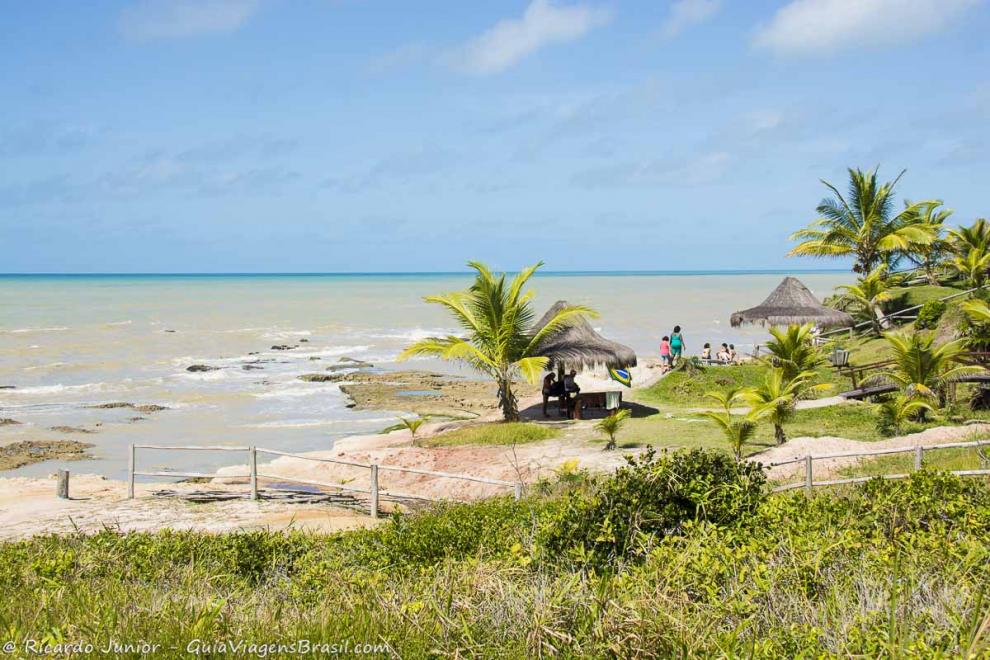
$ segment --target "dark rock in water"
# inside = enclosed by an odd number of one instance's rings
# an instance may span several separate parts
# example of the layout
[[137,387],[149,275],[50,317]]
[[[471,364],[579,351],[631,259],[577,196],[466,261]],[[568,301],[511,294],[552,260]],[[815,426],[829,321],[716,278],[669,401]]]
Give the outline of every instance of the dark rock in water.
[[261,353],[257,351],[252,351],[254,352],[249,352],[248,355],[257,355]]
[[132,406],[134,410],[144,413],[149,413],[162,411],[169,410],[168,406],[164,406],[156,404],[145,404],[141,405]]
[[321,357],[317,356],[313,356],[309,357],[310,362],[311,361],[316,361],[321,360]]
[[292,346],[283,344],[281,345],[275,345],[271,346],[271,350],[279,350],[281,351],[292,350],[299,347],[296,345]]
[[242,369],[247,371],[252,370],[261,370],[265,368],[261,366],[253,363],[250,363],[242,365]]
[[342,379],[342,376],[334,374],[305,374],[298,376],[298,379],[307,382],[334,382]]
[[54,426],[48,429],[55,432],[66,433],[79,433],[88,434],[97,433],[95,431],[81,427],[77,427],[60,425],[58,426]]
[[162,332],[169,333],[175,333],[176,331],[172,329],[166,329]]
[[126,421],[133,423],[146,420],[147,419],[146,417],[138,416],[133,416],[135,417],[131,417]]
[[191,372],[209,372],[218,370],[221,368],[213,366],[198,364],[193,364],[186,368],[186,371]]
[[16,386],[10,385],[2,385],[1,387],[0,385],[0,390],[11,390],[16,389]]
[[299,341],[301,343],[308,343],[310,340],[306,338],[300,338]]
[[86,406],[87,408],[98,409],[105,409],[128,408],[134,408],[134,404],[129,402],[112,402],[108,403],[98,404]]
[[373,368],[374,364],[345,356],[338,359],[337,364],[326,367],[328,371],[333,371],[347,369],[368,369]]
[[10,418],[0,418],[0,426],[16,425],[20,425],[22,423]]

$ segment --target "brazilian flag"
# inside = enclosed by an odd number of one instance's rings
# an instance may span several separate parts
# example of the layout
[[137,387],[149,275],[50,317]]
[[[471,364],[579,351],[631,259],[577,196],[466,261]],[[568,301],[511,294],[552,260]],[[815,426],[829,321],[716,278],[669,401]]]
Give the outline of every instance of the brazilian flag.
[[609,368],[609,374],[612,379],[631,389],[632,378],[631,373],[628,369],[617,369]]

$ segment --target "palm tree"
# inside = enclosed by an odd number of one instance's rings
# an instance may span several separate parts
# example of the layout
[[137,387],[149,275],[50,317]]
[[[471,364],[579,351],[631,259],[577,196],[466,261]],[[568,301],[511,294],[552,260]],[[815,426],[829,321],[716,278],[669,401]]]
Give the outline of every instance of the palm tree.
[[806,389],[808,381],[814,378],[814,372],[807,371],[789,379],[785,377],[783,368],[773,368],[767,371],[763,385],[747,389],[743,393],[743,397],[755,409],[766,409],[766,419],[774,426],[775,439],[778,445],[783,444],[787,440],[783,425],[792,419],[795,412],[797,402]]
[[779,367],[783,372],[784,380],[791,380],[797,377],[801,373],[814,370],[826,361],[821,349],[813,344],[813,325],[809,323],[801,325],[793,324],[784,329],[777,327],[770,328],[770,332],[773,338],[767,341],[766,348],[772,353],[768,360],[772,367]]
[[984,285],[988,269],[990,269],[990,250],[978,247],[971,247],[966,252],[951,259],[948,263],[949,268],[957,273],[960,278],[971,288],[978,288]]
[[954,229],[948,231],[949,248],[957,255],[963,255],[973,249],[977,249],[985,252],[990,250],[990,221],[980,218],[975,221],[971,226]]
[[[942,202],[934,202],[925,205],[919,211],[918,221],[930,229],[932,236],[932,242],[914,244],[905,255],[923,274],[927,283],[933,286],[939,286],[939,269],[946,253],[949,249],[949,244],[945,237],[945,223],[954,211],[942,207]],[[905,202],[906,206],[911,207],[910,202]]]
[[744,402],[744,393],[743,388],[735,387],[724,392],[716,391],[707,393],[706,396],[716,402],[722,410],[716,412],[710,411],[701,414],[713,421],[722,431],[737,462],[742,461],[742,451],[744,447],[754,436],[758,427],[759,421],[765,414],[765,409],[752,408],[746,415],[736,416],[732,415],[732,409],[735,404]]
[[935,201],[926,201],[907,204],[900,213],[893,215],[894,191],[904,171],[893,182],[877,183],[877,169],[870,172],[849,168],[849,194],[844,197],[835,186],[823,180],[824,184],[834,196],[823,199],[817,208],[820,217],[806,228],[794,233],[790,239],[801,242],[789,252],[789,256],[808,256],[842,258],[851,256],[854,260],[853,271],[864,275],[871,272],[880,264],[891,264],[900,255],[918,245],[930,243],[934,238],[931,228],[920,222],[921,210]]
[[910,419],[921,417],[924,413],[933,411],[932,406],[925,400],[902,395],[885,402],[879,406],[880,426],[885,433],[891,432],[894,436],[900,434],[903,424]]
[[410,431],[412,441],[414,446],[416,444],[416,436],[419,429],[426,420],[422,418],[412,419],[404,418],[400,420],[404,427]]
[[857,284],[840,286],[837,288],[844,291],[843,298],[848,307],[870,322],[875,334],[880,335],[882,331],[881,319],[884,317],[882,305],[893,298],[890,289],[899,284],[901,280],[893,276],[887,277],[887,266],[882,264],[865,276],[860,278]]
[[[920,332],[909,334],[902,332],[891,332],[884,335],[894,354],[893,370],[880,373],[863,381],[863,387],[882,382],[889,382],[898,386],[904,396],[910,399],[919,398],[937,401],[939,408],[946,404],[949,385],[963,376],[984,372],[983,367],[958,364],[965,351],[966,339],[948,342],[938,347],[934,346],[934,333]],[[922,419],[925,413],[923,409],[917,412]]]
[[542,264],[538,263],[523,270],[508,284],[505,274],[495,275],[483,263],[471,261],[467,265],[476,271],[474,283],[465,291],[425,297],[425,301],[443,306],[451,313],[466,333],[465,337],[452,336],[428,338],[418,341],[404,350],[397,359],[403,360],[416,356],[427,356],[462,362],[494,379],[497,385],[499,404],[505,420],[514,421],[519,419],[517,400],[512,390],[513,382],[520,375],[532,383],[536,382],[548,362],[547,358],[534,355],[534,351],[543,339],[585,316],[594,316],[595,312],[588,307],[576,305],[564,306],[537,332],[532,332],[534,314],[531,305],[533,291],[523,291],[528,281]]
[[600,420],[595,426],[595,430],[607,436],[608,440],[604,450],[614,450],[616,447],[616,435],[632,412],[627,408],[623,408],[610,415]]

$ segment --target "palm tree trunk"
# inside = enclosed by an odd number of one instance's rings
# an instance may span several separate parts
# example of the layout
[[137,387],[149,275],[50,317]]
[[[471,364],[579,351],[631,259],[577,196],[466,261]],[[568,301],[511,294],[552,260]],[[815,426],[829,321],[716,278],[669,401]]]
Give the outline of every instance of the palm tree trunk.
[[516,398],[511,388],[512,383],[510,378],[506,376],[499,376],[497,380],[499,391],[499,403],[505,421],[519,421],[519,415]]
[[774,430],[776,442],[779,446],[786,442],[786,437],[784,429],[782,425],[775,422],[774,425]]

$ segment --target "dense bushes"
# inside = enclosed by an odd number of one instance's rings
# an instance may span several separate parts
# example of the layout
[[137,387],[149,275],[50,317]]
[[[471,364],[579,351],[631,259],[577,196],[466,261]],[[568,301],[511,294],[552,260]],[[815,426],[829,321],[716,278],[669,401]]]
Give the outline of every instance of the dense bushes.
[[[183,649],[188,639],[385,641],[401,656],[576,657],[795,657],[850,656],[883,657],[980,656],[988,651],[990,624],[980,633],[990,600],[990,486],[925,469],[900,482],[876,480],[849,490],[767,496],[761,474],[710,453],[697,451],[647,457],[628,465],[611,478],[585,480],[575,477],[519,503],[505,497],[469,505],[451,505],[387,522],[375,530],[328,535],[258,532],[218,535],[183,532],[38,538],[0,546],[0,628],[7,638],[85,639],[99,645],[111,638],[164,641]],[[582,547],[595,562],[575,566],[581,552]]]
[[923,305],[919,310],[915,325],[919,329],[935,329],[938,325],[939,321],[947,308],[946,303],[939,300],[930,300]]
[[628,458],[628,464],[609,477],[593,481],[588,488],[570,491],[565,497],[563,505],[553,519],[547,521],[542,541],[543,548],[551,556],[558,557],[570,554],[572,558],[603,565],[618,559],[644,554],[655,540],[679,532],[682,525],[687,521],[705,520],[717,525],[735,524],[753,513],[765,495],[765,477],[759,467],[750,463],[737,463],[726,454],[702,450],[682,451],[658,456],[652,448],[638,458]]

